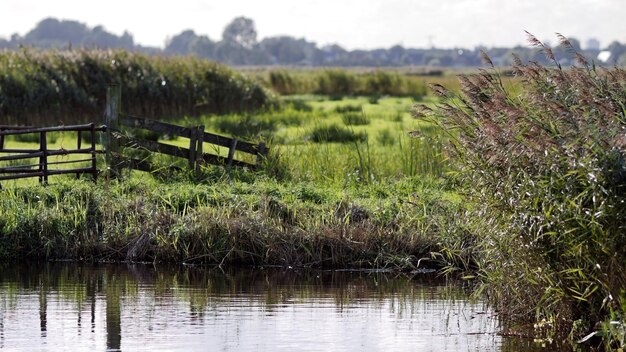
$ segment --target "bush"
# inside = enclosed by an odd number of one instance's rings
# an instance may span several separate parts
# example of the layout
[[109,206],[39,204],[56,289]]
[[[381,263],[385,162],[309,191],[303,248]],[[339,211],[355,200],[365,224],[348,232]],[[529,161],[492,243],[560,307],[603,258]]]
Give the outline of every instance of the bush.
[[[496,71],[460,77],[463,92],[457,96],[438,84],[432,88],[445,99],[438,109],[417,108],[415,114],[440,125],[450,131],[459,166],[460,179],[480,205],[466,223],[466,243],[473,244],[473,265],[497,310],[515,321],[534,320],[539,326],[564,335],[570,330],[575,339],[598,323],[624,313],[623,291],[626,286],[626,138],[624,132],[626,125],[626,72],[620,68],[598,70],[575,52],[575,57],[581,66],[566,70],[561,67],[550,49],[531,36],[531,43],[539,47],[554,63],[555,68],[547,68],[535,63],[525,64],[515,57],[515,72],[524,81],[522,95],[514,96],[506,89]],[[560,35],[561,44],[574,51],[568,40]],[[449,253],[463,253],[464,248],[452,248]],[[536,311],[534,318],[528,315],[528,311]],[[491,65],[491,60],[485,55],[485,61]],[[577,331],[571,329],[576,320]]]

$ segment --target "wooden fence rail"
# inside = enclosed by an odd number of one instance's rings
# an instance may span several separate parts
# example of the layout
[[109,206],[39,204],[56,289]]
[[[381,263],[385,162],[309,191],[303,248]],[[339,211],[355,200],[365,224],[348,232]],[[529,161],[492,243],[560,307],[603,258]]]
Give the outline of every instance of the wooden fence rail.
[[[10,166],[0,166],[0,181],[38,177],[40,182],[47,183],[50,175],[74,174],[78,177],[82,174],[91,174],[96,181],[98,173],[96,159],[96,154],[103,152],[96,149],[96,132],[106,131],[106,127],[96,127],[93,123],[85,125],[62,126],[41,128],[9,126],[0,126],[0,162],[13,162],[18,164]],[[48,132],[77,132],[77,149],[50,149],[47,143]],[[25,134],[39,134],[39,149],[31,149],[5,148],[5,136],[12,136],[23,135]],[[86,158],[69,160],[49,160],[50,157],[75,155],[78,154],[90,155]],[[85,167],[63,168],[54,168],[60,165],[69,165],[88,162],[91,166]],[[84,131],[90,134],[90,145],[85,148],[81,145]],[[29,160],[38,159],[38,163],[19,164],[20,160]]]

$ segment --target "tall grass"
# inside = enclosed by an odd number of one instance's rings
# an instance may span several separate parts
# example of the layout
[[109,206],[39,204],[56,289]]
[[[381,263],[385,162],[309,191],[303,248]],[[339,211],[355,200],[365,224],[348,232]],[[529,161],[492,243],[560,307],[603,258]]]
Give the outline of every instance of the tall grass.
[[217,63],[193,58],[171,57],[153,57],[121,51],[41,51],[25,49],[18,51],[0,51],[0,114],[4,123],[33,124],[50,124],[100,121],[104,107],[107,87],[112,84],[121,84],[123,108],[126,113],[158,118],[192,116],[208,113],[227,113],[253,111],[273,106],[276,102],[272,94],[254,81]]
[[[526,65],[516,58],[514,69],[524,84],[520,94],[514,95],[495,70],[460,77],[463,92],[457,95],[439,85],[432,87],[445,101],[434,111],[426,107],[416,108],[416,114],[446,129],[450,134],[460,182],[467,186],[467,193],[478,204],[463,226],[469,246],[452,248],[447,253],[451,259],[471,252],[473,260],[465,264],[476,272],[493,304],[515,323],[535,323],[537,331],[578,339],[604,321],[618,320],[625,312],[626,264],[626,73],[622,68],[600,69],[579,56],[565,37],[559,36],[561,44],[573,53],[580,66],[569,69],[561,68],[551,49],[530,35],[531,43],[539,47],[555,65],[551,69],[532,62]],[[618,347],[620,339],[608,336],[605,347]],[[491,65],[491,60],[485,55],[484,60]]]

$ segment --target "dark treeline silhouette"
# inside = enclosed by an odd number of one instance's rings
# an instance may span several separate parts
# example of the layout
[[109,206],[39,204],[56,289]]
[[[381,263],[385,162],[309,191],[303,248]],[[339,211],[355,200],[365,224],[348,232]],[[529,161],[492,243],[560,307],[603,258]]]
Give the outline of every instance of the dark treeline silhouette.
[[[91,28],[80,22],[50,18],[42,20],[35,28],[22,37],[14,33],[10,39],[0,39],[0,48],[16,48],[21,46],[41,48],[78,48],[123,49],[151,54],[193,56],[209,59],[232,65],[332,66],[355,66],[378,67],[393,66],[476,67],[482,64],[480,51],[486,51],[496,66],[512,66],[513,53],[525,62],[533,60],[543,64],[548,63],[538,49],[519,46],[511,48],[491,48],[481,47],[472,49],[462,48],[445,49],[433,48],[425,49],[405,48],[397,44],[387,49],[359,50],[347,50],[336,44],[320,47],[314,42],[288,36],[268,37],[258,41],[256,28],[253,19],[239,17],[232,20],[224,29],[221,40],[215,40],[191,30],[186,30],[169,38],[166,42],[164,48],[146,47],[136,44],[131,34],[127,32],[120,36],[108,32],[101,26]],[[604,57],[606,65],[626,65],[626,45],[618,42],[613,42],[602,50],[598,47],[582,49],[578,40],[569,38],[573,45],[580,53],[589,59],[596,59],[601,51],[607,51],[610,55]],[[565,47],[557,46],[554,53],[563,52],[561,64],[567,66],[571,63]]]

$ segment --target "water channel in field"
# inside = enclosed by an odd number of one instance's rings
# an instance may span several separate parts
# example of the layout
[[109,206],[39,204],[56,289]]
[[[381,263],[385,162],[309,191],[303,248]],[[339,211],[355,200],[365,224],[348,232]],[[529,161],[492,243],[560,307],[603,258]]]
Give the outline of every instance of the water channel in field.
[[226,269],[199,267],[162,268],[149,265],[50,263],[32,263],[0,267],[0,351],[297,351],[521,351],[532,347],[523,341],[508,340],[500,336],[497,317],[483,302],[469,299],[466,290],[431,273],[410,275],[375,271],[315,271],[273,268],[240,268]]

